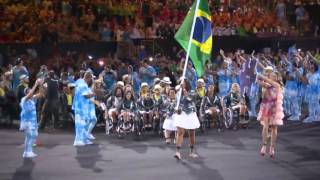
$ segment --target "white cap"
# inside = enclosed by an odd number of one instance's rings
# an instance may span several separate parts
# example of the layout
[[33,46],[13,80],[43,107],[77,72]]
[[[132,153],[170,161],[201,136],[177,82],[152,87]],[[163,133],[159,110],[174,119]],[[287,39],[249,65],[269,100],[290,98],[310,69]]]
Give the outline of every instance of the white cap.
[[154,81],[155,83],[160,81],[160,78],[155,78]]
[[123,86],[124,86],[124,82],[122,81],[118,81],[116,84],[116,85]]
[[172,83],[169,77],[165,77],[160,81],[163,83],[167,84],[171,84]]
[[161,90],[161,86],[158,84],[154,86],[154,90],[158,89]]
[[269,70],[273,71],[273,67],[272,66],[268,66],[263,69],[265,70]]
[[124,74],[122,78],[124,79],[129,77],[128,73],[127,75],[126,73],[125,76]]
[[196,81],[198,82],[205,83],[204,79],[201,78]]
[[141,85],[141,87],[146,86],[148,87],[148,84],[145,82],[144,81]]

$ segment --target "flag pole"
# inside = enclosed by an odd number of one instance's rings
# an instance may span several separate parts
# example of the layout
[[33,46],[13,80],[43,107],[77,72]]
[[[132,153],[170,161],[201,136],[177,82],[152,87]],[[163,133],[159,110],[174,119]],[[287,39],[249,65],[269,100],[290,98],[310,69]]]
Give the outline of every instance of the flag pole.
[[183,72],[182,76],[179,90],[177,99],[177,103],[176,108],[177,110],[180,104],[180,101],[182,93],[182,88],[181,86],[183,85],[184,81],[187,68],[189,56],[190,56],[190,51],[192,43],[193,36],[194,32],[195,24],[197,15],[198,7],[199,9],[200,0],[195,0],[197,1],[196,4],[193,20],[191,32],[188,44],[187,53],[184,66]]

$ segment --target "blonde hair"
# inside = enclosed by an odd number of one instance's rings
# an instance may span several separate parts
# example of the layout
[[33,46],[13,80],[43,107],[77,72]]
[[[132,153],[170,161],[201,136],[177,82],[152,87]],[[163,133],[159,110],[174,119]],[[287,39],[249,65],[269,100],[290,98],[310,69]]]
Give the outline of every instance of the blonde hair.
[[236,90],[240,92],[240,85],[237,83],[232,83],[231,87],[231,91],[234,87],[238,88]]

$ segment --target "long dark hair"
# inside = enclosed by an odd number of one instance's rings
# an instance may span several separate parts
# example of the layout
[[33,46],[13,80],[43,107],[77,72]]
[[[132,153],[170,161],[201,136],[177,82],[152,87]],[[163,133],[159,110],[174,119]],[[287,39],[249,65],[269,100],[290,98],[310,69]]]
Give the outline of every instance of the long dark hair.
[[[214,88],[213,92],[213,96],[215,96],[216,95],[218,91],[217,90],[217,86],[214,84],[209,84],[209,86],[213,86]],[[206,92],[206,96],[209,96],[209,87],[208,90]]]
[[183,88],[188,92],[190,92],[191,88],[191,86],[190,82],[186,79],[184,79],[184,81]]
[[118,88],[119,90],[120,88],[122,98],[124,95],[123,89],[119,86],[116,86],[114,90],[114,96],[116,96]]
[[[125,90],[124,97],[125,102],[126,101],[134,101],[134,95],[132,91],[128,90],[126,92]],[[132,99],[128,100],[126,96],[129,92],[131,94],[131,98]]]

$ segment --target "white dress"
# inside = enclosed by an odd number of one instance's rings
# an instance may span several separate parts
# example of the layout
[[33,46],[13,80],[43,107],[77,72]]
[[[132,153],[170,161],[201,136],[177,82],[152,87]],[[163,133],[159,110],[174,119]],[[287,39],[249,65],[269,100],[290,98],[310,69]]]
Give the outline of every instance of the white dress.
[[174,124],[174,119],[173,117],[174,115],[170,116],[168,116],[165,120],[163,124],[163,129],[171,131],[176,131],[177,129],[177,128]]
[[173,114],[170,113],[170,111],[172,112],[176,104],[175,101],[168,101],[169,104],[167,108],[169,112],[168,114],[172,114],[170,115],[172,116],[168,115],[164,121],[163,125],[163,129],[165,130],[172,131],[176,131],[177,129],[175,125],[174,124]]
[[181,114],[175,114],[172,116],[174,120],[174,125],[175,127],[179,127],[184,129],[191,130],[198,129],[200,127],[200,123],[198,118],[196,112],[193,112],[189,114],[186,114],[183,110]]

